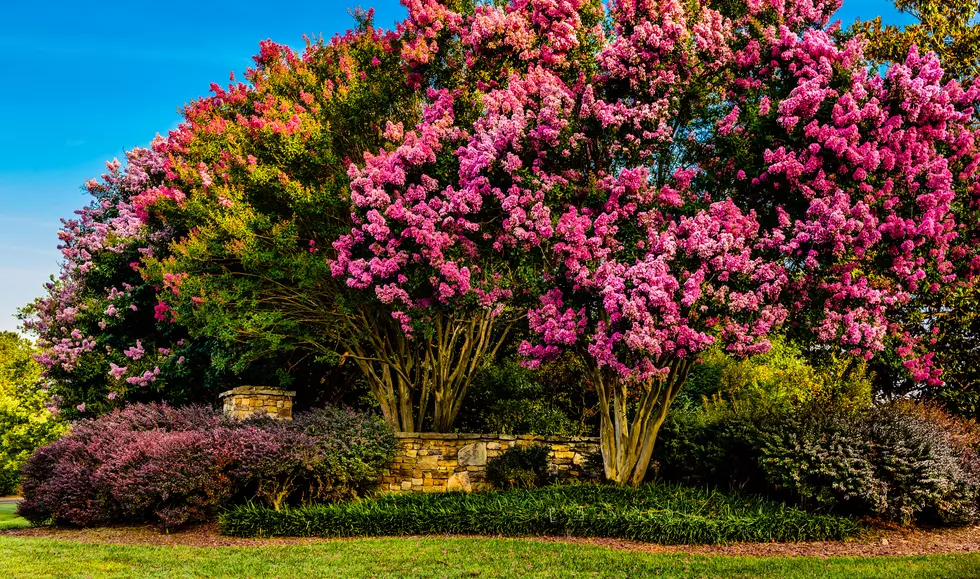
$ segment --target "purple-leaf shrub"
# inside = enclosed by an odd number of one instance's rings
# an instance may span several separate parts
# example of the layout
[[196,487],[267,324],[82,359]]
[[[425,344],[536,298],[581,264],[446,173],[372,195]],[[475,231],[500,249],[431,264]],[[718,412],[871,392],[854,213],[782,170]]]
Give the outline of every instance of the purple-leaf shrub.
[[298,415],[295,423],[260,419],[237,422],[224,417],[207,408],[196,406],[177,409],[163,404],[145,404],[114,411],[98,419],[78,421],[67,436],[37,451],[24,468],[22,485],[25,499],[18,512],[32,522],[85,526],[125,522],[150,522],[169,528],[209,520],[222,506],[253,497],[276,508],[287,502],[324,501],[355,496],[372,488],[380,469],[392,458],[396,440],[382,419],[332,407]]

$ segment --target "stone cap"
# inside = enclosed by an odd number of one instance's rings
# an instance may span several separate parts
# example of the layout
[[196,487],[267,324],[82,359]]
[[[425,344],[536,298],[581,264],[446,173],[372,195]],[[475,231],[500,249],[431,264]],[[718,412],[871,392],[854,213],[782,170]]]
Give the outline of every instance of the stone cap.
[[283,396],[294,397],[297,391],[290,391],[263,386],[240,386],[219,394],[219,398],[224,398],[237,395],[264,395]]
[[478,440],[491,441],[508,440],[535,441],[555,443],[570,443],[575,442],[596,443],[600,442],[600,437],[580,436],[566,436],[516,435],[492,433],[445,433],[423,432],[395,432],[396,438],[401,439],[461,440]]

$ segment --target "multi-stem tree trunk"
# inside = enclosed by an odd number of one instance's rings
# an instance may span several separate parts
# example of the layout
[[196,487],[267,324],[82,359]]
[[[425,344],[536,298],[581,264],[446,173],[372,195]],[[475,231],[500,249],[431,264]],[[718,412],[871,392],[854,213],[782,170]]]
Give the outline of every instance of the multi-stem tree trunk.
[[260,305],[307,330],[303,344],[316,351],[351,359],[361,370],[387,421],[397,431],[414,432],[427,427],[441,432],[451,429],[473,377],[483,362],[494,357],[517,320],[505,310],[502,314],[486,310],[436,312],[423,328],[416,328],[416,337],[408,337],[387,309],[364,304],[353,310],[338,307],[336,297],[343,294],[344,288],[337,280],[328,279],[311,286],[288,285],[269,278],[261,278],[269,285]]
[[363,372],[388,422],[396,431],[411,432],[428,427],[437,432],[444,432],[451,429],[473,377],[485,359],[494,357],[510,331],[514,321],[498,324],[500,317],[489,311],[465,312],[439,312],[434,315],[429,324],[430,333],[408,338],[387,312],[362,309],[351,317],[351,322],[359,325],[358,339],[344,340],[351,357]]
[[635,383],[627,383],[607,368],[596,366],[591,357],[586,356],[588,374],[598,393],[600,416],[600,443],[606,479],[620,485],[639,485],[645,478],[651,459],[658,434],[671,404],[682,386],[693,363],[690,359],[675,359],[667,364],[669,375]]

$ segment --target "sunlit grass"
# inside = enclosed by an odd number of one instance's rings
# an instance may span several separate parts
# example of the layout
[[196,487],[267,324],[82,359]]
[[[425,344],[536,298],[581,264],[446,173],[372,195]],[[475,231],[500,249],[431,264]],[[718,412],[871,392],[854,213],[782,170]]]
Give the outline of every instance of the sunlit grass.
[[512,539],[424,538],[334,540],[302,545],[216,548],[98,545],[46,539],[0,537],[0,576],[29,579],[58,578],[200,577],[301,578],[328,577],[337,579],[374,577],[379,578],[507,577],[522,578],[608,577],[843,578],[930,578],[975,577],[980,569],[980,554],[883,558],[764,558],[646,554],[591,546]]
[[17,516],[15,512],[16,510],[16,505],[11,503],[0,503],[0,530],[6,530],[30,527],[30,523],[24,519]]

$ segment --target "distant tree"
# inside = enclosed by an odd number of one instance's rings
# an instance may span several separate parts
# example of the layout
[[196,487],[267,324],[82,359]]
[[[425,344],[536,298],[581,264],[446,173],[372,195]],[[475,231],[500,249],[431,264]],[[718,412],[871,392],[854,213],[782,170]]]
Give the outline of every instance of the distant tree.
[[19,483],[21,467],[36,449],[52,441],[65,431],[67,425],[50,405],[50,395],[42,385],[41,378],[42,367],[33,358],[35,351],[30,342],[11,332],[0,332],[0,495],[15,494]]
[[867,52],[870,57],[882,63],[902,62],[913,45],[923,52],[933,52],[939,57],[947,77],[965,81],[976,78],[980,72],[980,4],[974,0],[895,0],[895,6],[901,11],[915,17],[919,22],[905,26],[885,25],[881,16],[868,21],[857,20],[850,31],[863,33],[867,40]]

